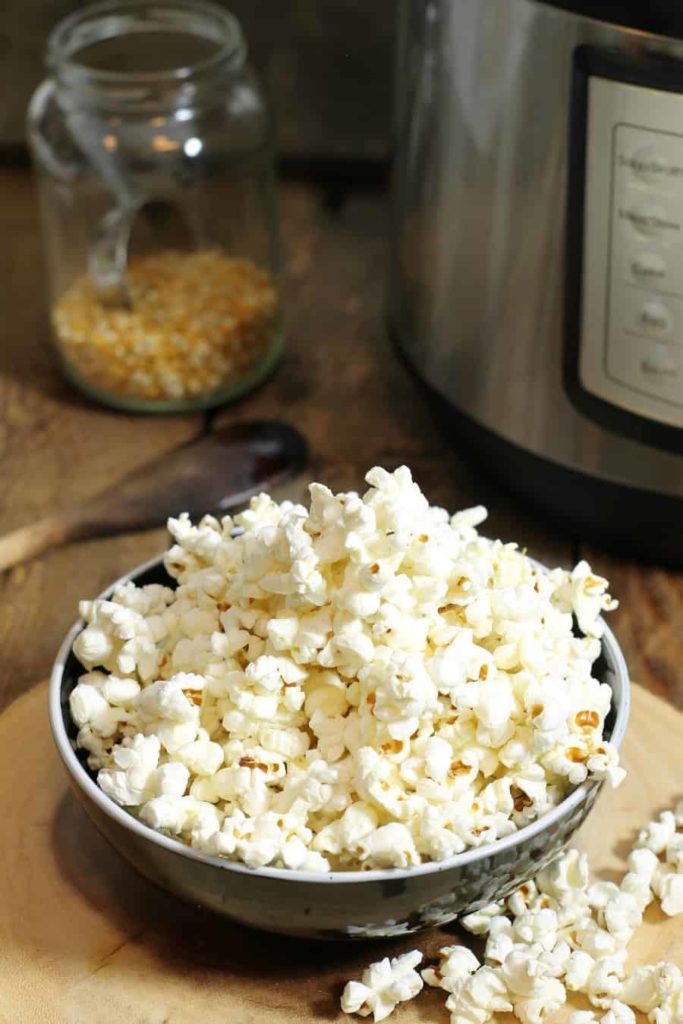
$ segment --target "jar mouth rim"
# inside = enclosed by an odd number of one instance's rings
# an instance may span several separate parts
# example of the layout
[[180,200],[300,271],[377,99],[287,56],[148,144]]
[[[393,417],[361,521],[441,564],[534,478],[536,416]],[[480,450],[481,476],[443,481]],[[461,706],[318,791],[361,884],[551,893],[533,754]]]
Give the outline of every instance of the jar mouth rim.
[[[239,21],[233,14],[210,0],[97,0],[80,8],[57,23],[48,36],[47,63],[51,71],[92,86],[176,84],[223,69],[239,70],[245,62],[246,45]],[[182,31],[217,44],[215,52],[187,63],[155,70],[118,70],[94,67],[79,60],[78,56],[87,46],[123,35],[141,34],[154,28],[173,31]],[[144,18],[149,18],[149,28],[143,27]]]

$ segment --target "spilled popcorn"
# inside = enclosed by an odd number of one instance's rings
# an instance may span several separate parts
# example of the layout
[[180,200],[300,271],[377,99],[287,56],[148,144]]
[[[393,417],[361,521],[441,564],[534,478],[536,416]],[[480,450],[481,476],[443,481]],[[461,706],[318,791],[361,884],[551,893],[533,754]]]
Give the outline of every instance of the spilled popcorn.
[[[569,1024],[636,1024],[635,1009],[646,1015],[650,1024],[679,1024],[683,1019],[683,975],[678,966],[664,961],[626,971],[627,947],[649,904],[656,899],[665,915],[683,914],[683,900],[679,895],[683,878],[683,801],[673,811],[666,811],[641,831],[627,862],[628,870],[619,885],[605,881],[590,883],[587,856],[571,848],[503,902],[491,904],[461,920],[461,925],[474,934],[487,936],[483,963],[465,946],[448,946],[439,951],[437,964],[421,971],[423,983],[444,990],[451,1024],[487,1024],[497,1012],[512,1012],[522,1024],[539,1024],[566,1003],[568,993],[582,993],[601,1014],[583,1009],[570,1014]],[[423,956],[418,950],[369,966],[361,982],[348,982],[341,999],[341,1009],[382,1021],[411,990],[416,996],[422,988],[411,978]]]
[[[621,781],[617,752],[602,734],[612,692],[591,674],[600,650],[601,613],[616,604],[584,561],[572,571],[541,569],[514,545],[486,539],[476,532],[486,510],[477,507],[452,515],[430,505],[404,466],[392,474],[376,467],[367,474],[368,492],[335,494],[321,484],[310,485],[310,510],[260,494],[241,515],[191,524],[186,515],[168,522],[174,542],[164,561],[178,587],[119,585],[110,599],[81,602],[84,625],[73,650],[86,670],[69,698],[78,741],[104,792],[147,824],[199,849],[250,865],[316,871],[408,867],[442,859],[510,834],[547,811],[587,777]],[[663,881],[670,902],[681,898],[673,883]]]
[[351,981],[346,985],[341,1000],[341,1009],[347,1013],[356,1013],[361,1016],[369,1016],[372,1012],[374,1021],[381,1021],[391,1013],[399,1002],[408,1001],[416,996],[423,988],[423,981],[416,969],[422,958],[420,951],[412,951],[393,959],[386,958],[376,963],[371,964],[363,974],[361,982]]

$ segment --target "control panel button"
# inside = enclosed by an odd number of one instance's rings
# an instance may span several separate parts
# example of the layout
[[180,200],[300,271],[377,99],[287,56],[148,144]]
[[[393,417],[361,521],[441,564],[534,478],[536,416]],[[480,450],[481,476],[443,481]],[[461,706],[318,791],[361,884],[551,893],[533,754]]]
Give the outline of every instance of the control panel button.
[[608,371],[611,378],[639,394],[658,401],[680,406],[683,402],[683,378],[681,370],[682,347],[633,336],[622,338],[619,344],[612,345],[608,352]]
[[668,268],[664,259],[657,253],[645,250],[636,253],[630,258],[629,270],[633,279],[643,286],[656,288],[665,286],[668,275]]
[[628,169],[634,181],[665,188],[674,186],[683,181],[683,168],[678,147],[674,142],[674,151],[672,152],[671,140],[660,139],[658,145],[652,143],[627,147],[618,155],[617,166]]
[[648,299],[641,305],[638,315],[638,325],[643,332],[655,335],[665,335],[671,331],[673,324],[673,317],[667,306],[661,301],[657,299]]
[[629,223],[637,234],[644,237],[654,237],[676,233],[680,233],[681,229],[680,219],[674,214],[668,212],[663,204],[649,198],[645,198],[629,204],[619,205],[617,213],[620,220]]
[[613,311],[611,343],[618,345],[618,337],[623,334],[638,336],[655,341],[664,341],[683,344],[683,301],[672,295],[661,295],[643,287],[632,285],[623,289],[618,308]]
[[645,377],[677,377],[680,373],[680,350],[664,344],[656,344],[641,357],[640,368]]
[[649,184],[653,183],[667,173],[667,162],[658,152],[653,145],[646,145],[638,148],[631,155],[626,157],[625,161],[636,179]]

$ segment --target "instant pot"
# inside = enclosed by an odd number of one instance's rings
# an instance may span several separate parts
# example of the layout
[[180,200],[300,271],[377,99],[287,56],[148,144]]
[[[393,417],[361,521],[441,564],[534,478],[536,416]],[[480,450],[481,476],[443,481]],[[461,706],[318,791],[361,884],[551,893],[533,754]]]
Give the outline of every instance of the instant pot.
[[518,491],[585,533],[634,553],[683,565],[683,10],[680,0],[551,2],[543,0],[404,0],[400,15],[391,320],[400,349],[448,417],[454,441]]

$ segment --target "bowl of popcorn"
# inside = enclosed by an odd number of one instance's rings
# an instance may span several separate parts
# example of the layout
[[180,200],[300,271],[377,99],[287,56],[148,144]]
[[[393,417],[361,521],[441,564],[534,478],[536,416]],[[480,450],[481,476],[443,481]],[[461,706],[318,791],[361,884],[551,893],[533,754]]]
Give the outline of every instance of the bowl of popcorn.
[[512,544],[488,539],[477,530],[487,514],[480,506],[451,515],[429,504],[405,466],[392,473],[376,467],[367,474],[367,492],[335,494],[321,483],[310,485],[310,508],[260,495],[239,515],[191,523],[187,515],[168,521],[173,543],[163,556],[120,579],[96,600],[85,600],[56,660],[49,691],[52,733],[76,794],[99,829],[140,872],[178,895],[245,924],[281,933],[334,939],[397,935],[451,920],[506,897],[555,858],[590,810],[604,781],[617,785],[624,774],[617,757],[629,714],[629,681],[622,654],[601,614],[614,606],[605,582],[583,561],[572,570],[543,568]]

